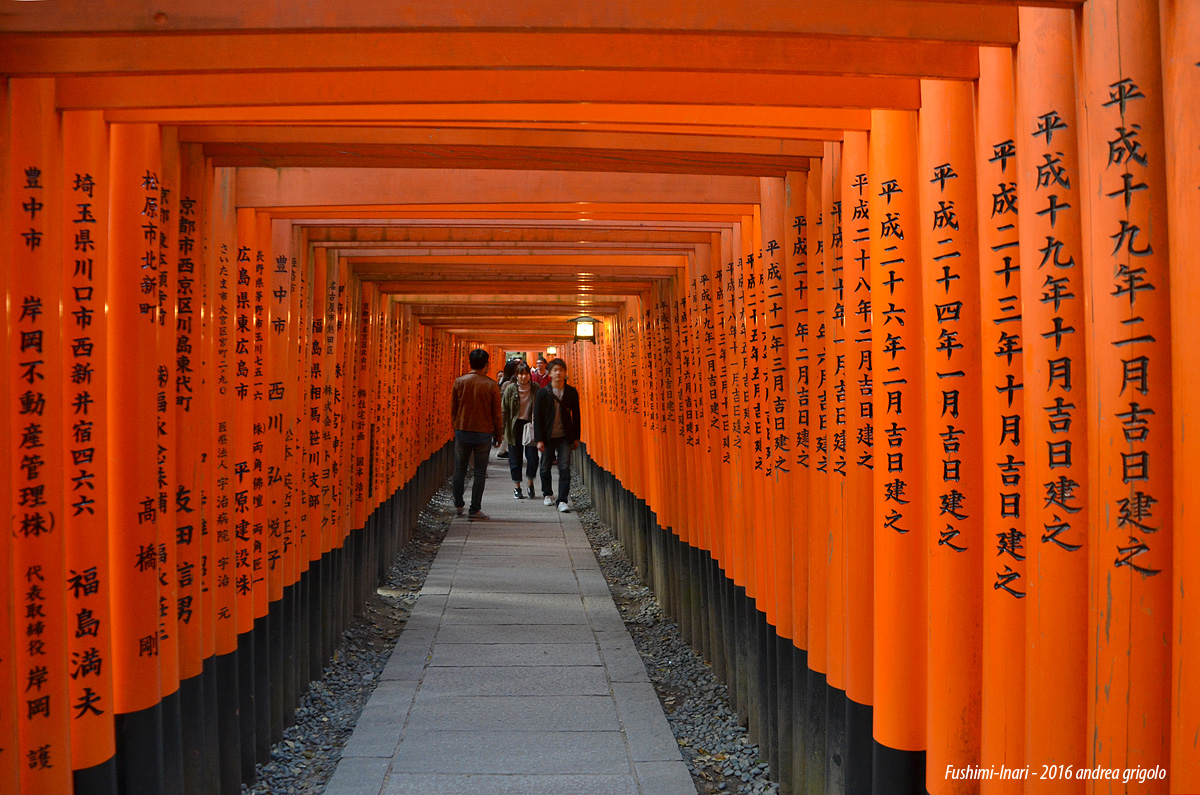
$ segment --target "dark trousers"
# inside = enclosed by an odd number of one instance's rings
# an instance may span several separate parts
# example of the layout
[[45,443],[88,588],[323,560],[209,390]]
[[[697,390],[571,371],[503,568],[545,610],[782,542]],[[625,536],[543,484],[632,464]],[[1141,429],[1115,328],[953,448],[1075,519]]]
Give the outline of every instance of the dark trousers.
[[455,466],[452,484],[454,505],[461,508],[464,504],[465,477],[469,461],[473,458],[474,468],[472,498],[469,511],[473,513],[480,510],[486,479],[489,454],[492,445],[488,443],[471,444],[455,439]]
[[540,471],[543,496],[553,496],[551,462],[556,457],[559,476],[559,489],[556,502],[561,503],[568,502],[571,479],[571,458],[572,450],[571,443],[564,437],[555,437],[545,443],[545,450],[542,456]]
[[524,457],[526,477],[531,483],[538,470],[539,455],[536,444],[522,446],[519,441],[525,421],[518,420],[514,429],[514,434],[518,441],[517,445],[510,445],[510,452],[509,463],[512,482],[519,484],[522,480],[521,474],[522,464],[522,448],[524,452]]

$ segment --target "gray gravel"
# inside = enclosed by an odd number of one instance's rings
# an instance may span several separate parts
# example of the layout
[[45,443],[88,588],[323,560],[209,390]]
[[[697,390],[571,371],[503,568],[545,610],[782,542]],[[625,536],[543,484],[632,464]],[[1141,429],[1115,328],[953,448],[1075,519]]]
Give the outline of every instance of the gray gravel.
[[253,786],[243,785],[242,792],[257,795],[315,795],[322,792],[337,767],[341,752],[373,690],[412,608],[454,513],[449,479],[420,514],[413,540],[400,551],[377,594],[367,602],[364,613],[344,632],[343,639],[321,679],[313,683],[296,712],[296,724],[284,731],[284,739],[272,748],[272,761],[257,768],[257,780]]
[[620,541],[594,510],[590,496],[576,470],[572,486],[577,511],[617,605],[641,655],[699,794],[734,793],[741,795],[776,795],[779,785],[769,780],[769,766],[729,705],[727,687],[716,680],[709,665],[687,644],[677,626],[665,615],[654,593],[641,582]]

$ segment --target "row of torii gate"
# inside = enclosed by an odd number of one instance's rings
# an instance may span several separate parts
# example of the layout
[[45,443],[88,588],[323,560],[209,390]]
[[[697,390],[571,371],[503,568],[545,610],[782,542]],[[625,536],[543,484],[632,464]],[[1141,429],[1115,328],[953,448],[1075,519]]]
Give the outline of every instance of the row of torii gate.
[[[1200,487],[1200,450],[1189,435],[1200,389],[1196,224],[1200,207],[1200,5],[1192,0],[1055,0],[1034,4],[913,0],[512,3],[308,3],[303,6],[10,1],[0,13],[3,281],[7,310],[0,486],[11,524],[0,545],[0,792],[235,792],[249,779],[446,470],[447,390],[472,348],[536,351],[557,343],[583,396],[587,470],[631,548],[658,532],[678,551],[639,557],[648,579],[665,583],[664,560],[700,562],[699,597],[664,596],[672,609],[722,612],[692,638],[743,684],[739,703],[787,790],[802,792],[1200,791],[1200,536],[1188,510]],[[771,659],[736,659],[720,646],[733,624],[759,616]],[[596,342],[570,342],[570,319],[584,312],[599,320]]]

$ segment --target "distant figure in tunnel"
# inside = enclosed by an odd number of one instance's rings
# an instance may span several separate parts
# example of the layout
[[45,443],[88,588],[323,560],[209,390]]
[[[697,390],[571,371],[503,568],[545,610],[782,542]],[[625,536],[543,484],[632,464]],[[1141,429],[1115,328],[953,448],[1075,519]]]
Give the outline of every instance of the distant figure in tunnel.
[[[534,401],[534,439],[542,455],[540,472],[545,506],[557,504],[559,512],[569,512],[568,501],[571,477],[571,453],[578,447],[581,429],[579,395],[575,388],[566,383],[567,365],[560,357],[549,362],[549,384],[538,391]],[[559,479],[557,500],[553,495],[551,466],[553,457],[557,460]]]
[[547,371],[547,361],[543,355],[539,354],[536,361],[536,369],[531,371],[531,380],[539,387],[546,387],[549,383],[550,377]]
[[[502,395],[502,416],[505,435],[511,454],[509,459],[510,471],[514,486],[514,498],[523,500],[521,470],[524,461],[530,499],[535,496],[534,477],[538,467],[538,450],[533,441],[532,421],[534,401],[540,387],[532,381],[530,367],[523,361],[518,364],[513,380],[504,385]],[[527,432],[530,441],[527,445],[523,440]]]
[[454,380],[451,399],[451,414],[455,435],[455,469],[453,479],[453,496],[458,516],[464,512],[465,476],[469,458],[474,460],[474,474],[472,496],[468,518],[471,522],[490,518],[480,510],[485,485],[490,447],[498,447],[503,436],[500,389],[497,383],[486,374],[490,356],[484,349],[474,349],[469,354],[471,371]]

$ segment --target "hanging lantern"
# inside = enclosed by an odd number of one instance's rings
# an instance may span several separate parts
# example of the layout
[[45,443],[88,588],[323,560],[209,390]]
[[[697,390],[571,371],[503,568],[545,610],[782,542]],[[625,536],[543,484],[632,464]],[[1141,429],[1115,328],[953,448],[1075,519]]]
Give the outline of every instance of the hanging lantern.
[[557,350],[556,346],[547,346],[545,350],[545,355],[552,357],[557,355]]
[[595,327],[596,319],[586,315],[581,315],[572,321],[575,325],[575,330],[574,339],[576,342],[583,341],[595,342]]

